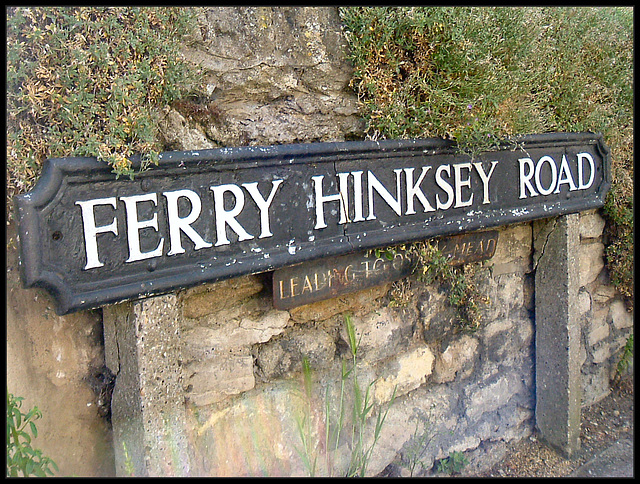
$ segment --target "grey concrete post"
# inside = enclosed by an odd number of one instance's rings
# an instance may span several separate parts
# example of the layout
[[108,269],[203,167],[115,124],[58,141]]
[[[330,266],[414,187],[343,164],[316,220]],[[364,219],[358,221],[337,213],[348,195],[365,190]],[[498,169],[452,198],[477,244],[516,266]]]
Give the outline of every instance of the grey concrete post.
[[178,323],[178,307],[175,295],[168,295],[130,303],[124,303],[104,308],[105,356],[107,365],[116,376],[111,408],[116,469],[117,476],[188,476],[190,468],[185,425],[186,419],[182,382],[180,335]]
[[577,300],[579,288],[579,213],[548,220],[536,221],[534,225],[534,243],[536,263],[535,288],[536,414],[536,425],[543,439],[568,457],[573,457],[580,446],[581,396],[581,385],[579,355],[581,331],[577,311]]

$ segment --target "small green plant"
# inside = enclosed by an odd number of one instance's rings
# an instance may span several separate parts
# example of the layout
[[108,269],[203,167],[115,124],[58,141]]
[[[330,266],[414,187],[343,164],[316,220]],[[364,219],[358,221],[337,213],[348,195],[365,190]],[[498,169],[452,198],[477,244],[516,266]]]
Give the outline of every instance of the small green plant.
[[469,462],[463,452],[458,451],[454,451],[449,456],[442,459],[437,463],[437,472],[452,475],[460,473],[464,467]]
[[622,376],[629,366],[633,357],[633,333],[628,338],[622,351],[622,354],[616,368],[616,372],[614,380],[618,381]]
[[[355,329],[350,315],[345,315],[345,323],[351,358],[351,364],[349,369],[344,359],[341,363],[340,386],[336,412],[332,418],[331,403],[328,387],[326,391],[323,413],[320,418],[324,432],[324,441],[319,441],[318,436],[314,436],[314,431],[312,423],[313,417],[312,373],[308,358],[303,358],[303,373],[305,404],[302,414],[297,416],[296,420],[298,433],[303,447],[297,450],[307,471],[312,478],[319,473],[319,458],[323,457],[324,471],[330,477],[334,475],[336,455],[342,442],[341,437],[346,432],[350,450],[349,462],[345,473],[347,477],[359,476],[364,477],[373,451],[378,441],[389,410],[395,399],[396,389],[394,389],[392,396],[385,409],[379,409],[373,431],[372,441],[367,446],[366,437],[367,421],[374,409],[374,405],[371,393],[375,380],[368,385],[363,393],[357,374],[357,358],[360,341],[356,339]],[[347,390],[351,390],[352,410],[352,420],[346,429],[345,422],[347,407]]]
[[488,299],[480,293],[473,283],[473,277],[475,268],[474,264],[468,264],[461,267],[454,267],[448,263],[448,259],[438,248],[427,241],[413,244],[410,249],[415,255],[417,262],[418,277],[427,284],[440,283],[447,287],[449,304],[457,309],[462,323],[461,329],[467,331],[476,331],[480,325],[480,304],[488,304]]
[[[429,431],[429,425],[428,421],[421,419],[417,419],[416,424],[416,428],[409,444],[406,445],[404,455],[408,463],[408,468],[410,472],[410,477],[413,477],[418,465],[424,470],[424,465],[421,460],[425,453],[429,445],[435,436],[435,433],[431,434]],[[422,424],[422,428],[420,431],[420,424]]]
[[135,470],[132,458],[131,457],[128,452],[125,441],[123,442],[124,462],[125,471],[129,477],[134,477],[135,475]]
[[35,476],[40,477],[53,476],[58,467],[52,459],[43,455],[41,450],[32,448],[32,438],[37,437],[37,427],[35,421],[43,416],[35,405],[30,411],[25,414],[21,411],[23,397],[16,397],[7,391],[7,467],[6,476],[11,477],[24,477]]
[[[460,328],[465,331],[476,331],[481,324],[480,313],[481,305],[485,305],[489,302],[488,298],[481,294],[474,284],[473,279],[477,265],[469,264],[459,267],[455,267],[450,264],[448,258],[439,250],[437,246],[429,241],[373,249],[369,253],[377,258],[392,260],[401,253],[403,257],[411,259],[415,265],[414,272],[418,274],[418,279],[428,284],[438,283],[446,286],[448,303],[457,309],[461,323]],[[411,293],[410,287],[406,284],[395,284],[392,288],[390,307],[397,307],[406,305]]]

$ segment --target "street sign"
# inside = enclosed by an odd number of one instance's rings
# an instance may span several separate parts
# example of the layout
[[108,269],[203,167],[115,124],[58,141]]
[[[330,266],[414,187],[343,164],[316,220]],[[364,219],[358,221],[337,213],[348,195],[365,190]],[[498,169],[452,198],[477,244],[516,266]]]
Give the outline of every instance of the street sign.
[[48,159],[35,189],[16,198],[22,279],[26,287],[44,287],[55,297],[59,314],[147,296],[205,283],[368,249],[460,233],[601,207],[610,183],[608,153],[601,135],[557,133],[522,137],[516,144],[472,158],[458,152],[452,142],[440,139],[319,143],[162,153],[159,164],[133,178],[115,178],[109,166],[92,158]]

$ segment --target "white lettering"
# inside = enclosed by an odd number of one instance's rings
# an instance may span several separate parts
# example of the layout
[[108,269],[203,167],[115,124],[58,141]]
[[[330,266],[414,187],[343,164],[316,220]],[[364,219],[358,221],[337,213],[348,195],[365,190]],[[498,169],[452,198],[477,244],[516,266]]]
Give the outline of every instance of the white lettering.
[[496,165],[498,164],[498,161],[492,161],[490,170],[488,176],[485,172],[482,163],[473,163],[473,164],[481,178],[483,185],[483,204],[486,204],[490,203],[489,196],[489,182]]
[[156,211],[151,219],[138,221],[137,206],[138,202],[150,201],[157,205],[157,193],[150,193],[148,194],[137,195],[126,197],[119,197],[125,204],[127,223],[127,233],[129,248],[129,258],[124,262],[131,262],[161,256],[164,240],[161,236],[157,248],[149,252],[141,252],[140,245],[139,231],[143,228],[150,227],[158,231],[158,219]]
[[407,209],[405,213],[407,215],[416,213],[414,206],[414,198],[417,197],[423,207],[425,213],[430,212],[435,210],[429,203],[420,186],[426,174],[433,167],[429,166],[423,166],[419,177],[415,184],[413,182],[413,176],[414,168],[406,168],[404,169],[406,177],[407,191]]
[[[168,223],[170,235],[170,250],[167,255],[174,255],[184,253],[185,251],[181,244],[181,231],[185,233],[191,240],[194,244],[194,250],[211,247],[213,245],[205,241],[202,238],[191,226],[198,218],[201,212],[201,200],[197,193],[191,190],[185,189],[162,193],[167,200],[167,209]],[[191,205],[191,211],[186,217],[180,217],[178,211],[178,199],[182,197],[187,198]]]
[[343,224],[347,222],[347,208],[348,204],[347,181],[348,173],[340,173],[338,175],[340,182],[340,189],[339,193],[332,195],[323,195],[322,190],[322,186],[324,175],[316,176],[311,177],[314,183],[316,206],[316,220],[315,229],[327,228],[324,217],[324,203],[334,201],[340,201],[340,217],[339,224]]
[[268,211],[277,190],[283,180],[272,181],[272,188],[270,194],[265,201],[257,187],[258,183],[256,182],[250,183],[246,183],[242,185],[249,193],[260,210],[261,224],[261,232],[258,238],[265,238],[273,235],[270,230],[269,215]]
[[[578,167],[579,189],[585,189],[589,188],[592,184],[594,180],[595,176],[595,164],[592,156],[589,153],[586,152],[577,154],[578,162]],[[583,171],[583,160],[587,160],[590,166],[590,177],[588,182],[584,184]]]
[[354,180],[354,217],[353,222],[357,222],[365,220],[363,216],[363,204],[364,206],[362,183],[362,177],[363,171],[356,171],[352,173]]
[[[538,194],[534,189],[531,183],[531,179],[534,175],[534,161],[530,158],[519,158],[520,174],[520,199],[527,198],[526,191],[527,188],[532,196],[537,196]],[[525,175],[525,165],[528,166],[529,170]]]
[[87,261],[84,270],[101,267],[105,264],[100,262],[98,255],[97,238],[98,233],[112,232],[113,234],[118,235],[116,217],[109,225],[95,226],[94,207],[97,205],[110,205],[116,208],[116,197],[103,198],[84,201],[78,201],[74,204],[81,206],[84,233],[86,257]]
[[[244,194],[239,186],[232,184],[226,184],[218,186],[212,186],[209,188],[213,191],[214,199],[214,207],[216,222],[217,243],[214,246],[227,245],[231,244],[226,235],[226,224],[239,236],[238,240],[241,241],[253,239],[253,236],[248,233],[237,221],[235,217],[239,215],[244,206]],[[235,203],[232,209],[227,211],[224,207],[224,192],[231,192],[235,198]]]
[[[470,197],[467,201],[462,201],[462,192],[461,187],[464,186],[470,188],[471,185],[470,174],[472,167],[471,163],[462,163],[458,164],[453,164],[454,170],[455,184],[456,202],[454,208],[464,207],[472,205],[473,201],[473,193]],[[469,173],[466,179],[462,181],[461,174],[461,169],[468,169]]]
[[371,171],[368,171],[367,176],[368,187],[369,215],[366,220],[371,220],[376,219],[374,212],[374,202],[373,191],[375,190],[394,211],[398,215],[402,215],[401,206],[401,191],[400,182],[401,184],[400,175],[403,169],[395,169],[394,172],[396,175],[396,197],[395,199],[386,188],[375,176]]
[[436,208],[445,210],[451,207],[453,203],[454,199],[454,193],[453,189],[450,184],[445,181],[442,177],[441,172],[446,171],[449,178],[451,174],[450,169],[450,165],[440,165],[437,170],[435,176],[436,184],[444,190],[448,194],[448,198],[446,203],[442,203],[438,194],[436,194]]
[[[553,192],[555,186],[557,182],[557,168],[555,162],[551,156],[542,156],[536,165],[535,174],[535,180],[536,186],[541,195],[548,195]],[[543,188],[542,183],[540,178],[543,165],[544,161],[548,163],[551,169],[551,182],[548,188]]]
[[565,155],[563,155],[559,172],[557,185],[554,193],[560,193],[560,184],[569,184],[569,190],[571,191],[578,190],[574,183],[567,159]]
[[339,224],[344,224],[349,221],[348,216],[348,209],[349,205],[348,196],[348,179],[349,173],[338,173],[339,183],[340,205],[340,217]]

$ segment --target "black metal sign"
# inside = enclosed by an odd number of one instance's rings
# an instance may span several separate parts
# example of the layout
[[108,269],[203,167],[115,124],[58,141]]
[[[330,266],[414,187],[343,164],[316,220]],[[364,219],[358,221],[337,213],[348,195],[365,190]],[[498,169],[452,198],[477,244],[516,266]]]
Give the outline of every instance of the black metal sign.
[[[318,260],[277,269],[273,274],[273,300],[275,309],[288,309],[398,280],[411,274],[417,262],[410,252],[399,250],[393,254],[378,256],[372,251],[366,251]],[[494,255],[498,239],[498,231],[481,231],[434,239],[432,243],[440,250],[450,265],[457,265],[489,259]]]
[[59,314],[214,281],[357,251],[601,207],[609,184],[608,152],[600,135],[560,133],[522,137],[516,146],[482,154],[476,159],[457,153],[452,143],[441,139],[372,141],[233,148],[161,154],[159,165],[135,177],[115,179],[108,166],[91,158],[68,158],[48,160],[38,183],[30,193],[16,197],[22,275],[25,287],[45,287],[57,301]]

